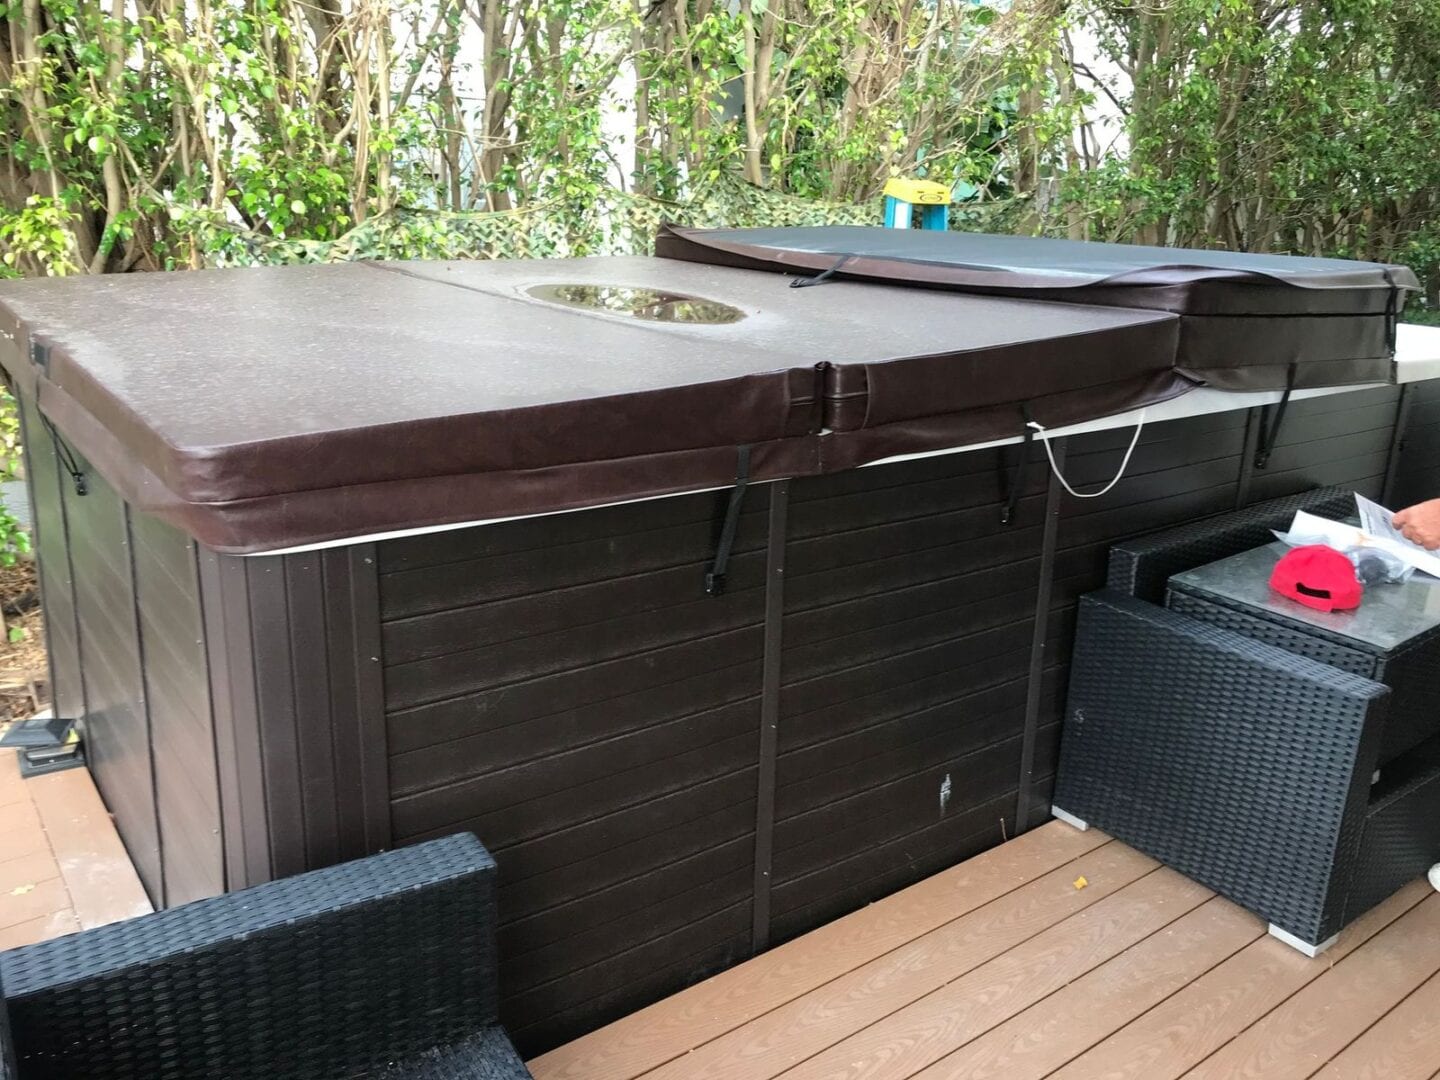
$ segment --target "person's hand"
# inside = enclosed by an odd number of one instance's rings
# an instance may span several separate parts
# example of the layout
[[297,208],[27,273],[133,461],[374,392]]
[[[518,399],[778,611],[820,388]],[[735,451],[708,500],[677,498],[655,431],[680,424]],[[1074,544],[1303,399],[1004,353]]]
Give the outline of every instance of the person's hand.
[[1393,520],[1394,525],[1403,533],[1406,538],[1428,550],[1440,549],[1440,499],[1433,499],[1412,506],[1397,513]]

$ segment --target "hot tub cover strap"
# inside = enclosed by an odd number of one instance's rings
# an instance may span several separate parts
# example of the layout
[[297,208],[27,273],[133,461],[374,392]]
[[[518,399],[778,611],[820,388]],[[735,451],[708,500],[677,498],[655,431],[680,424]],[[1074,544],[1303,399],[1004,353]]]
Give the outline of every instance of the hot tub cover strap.
[[1289,366],[1286,383],[1279,401],[1274,407],[1273,412],[1267,420],[1262,415],[1262,425],[1254,459],[1254,467],[1261,470],[1266,469],[1272,454],[1278,442],[1288,405],[1294,391],[1298,365],[1292,362]]
[[1020,407],[1022,417],[1023,431],[1018,460],[1009,479],[1007,496],[1000,520],[1002,525],[1009,525],[1013,522],[1025,484],[1025,479],[1035,432],[1033,421],[1033,413],[1029,402],[1023,402]]
[[712,564],[704,579],[705,591],[708,596],[719,596],[725,592],[728,565],[734,544],[745,494],[749,481],[751,447],[742,445],[737,451],[737,463],[735,483],[730,492],[721,530]]

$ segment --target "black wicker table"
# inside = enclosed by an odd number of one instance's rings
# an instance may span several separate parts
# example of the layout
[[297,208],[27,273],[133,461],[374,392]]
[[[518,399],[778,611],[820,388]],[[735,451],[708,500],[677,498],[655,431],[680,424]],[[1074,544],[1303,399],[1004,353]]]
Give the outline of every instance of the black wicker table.
[[1382,768],[1440,732],[1440,582],[1418,573],[1405,583],[1370,586],[1358,610],[1326,613],[1314,610],[1273,592],[1267,585],[1272,568],[1287,549],[1278,541],[1171,577],[1166,607],[1213,625],[1220,626],[1389,686],[1392,692],[1379,759]]
[[1267,580],[1283,546],[1256,544],[1289,521],[1295,507],[1267,505],[1206,520],[1116,546],[1108,589],[1082,597],[1052,813],[1080,827],[1096,826],[1264,917],[1273,935],[1312,956],[1326,949],[1342,929],[1440,860],[1440,584],[1417,578],[1403,585],[1373,587],[1356,613],[1322,614],[1270,593]]

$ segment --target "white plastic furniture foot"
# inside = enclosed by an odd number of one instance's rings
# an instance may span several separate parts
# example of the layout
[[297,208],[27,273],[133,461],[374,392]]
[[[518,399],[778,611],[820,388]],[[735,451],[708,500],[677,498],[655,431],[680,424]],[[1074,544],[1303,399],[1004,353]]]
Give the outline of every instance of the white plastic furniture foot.
[[1338,935],[1333,936],[1318,944],[1311,944],[1271,923],[1268,928],[1270,934],[1308,957],[1315,958],[1333,945],[1337,939]]
[[1089,827],[1088,823],[1082,819],[1058,807],[1052,805],[1051,810],[1052,816],[1068,824],[1081,831],[1086,831]]
[[1432,866],[1428,872],[1428,879],[1431,885],[1438,891],[1440,891],[1440,863],[1435,864],[1437,865]]

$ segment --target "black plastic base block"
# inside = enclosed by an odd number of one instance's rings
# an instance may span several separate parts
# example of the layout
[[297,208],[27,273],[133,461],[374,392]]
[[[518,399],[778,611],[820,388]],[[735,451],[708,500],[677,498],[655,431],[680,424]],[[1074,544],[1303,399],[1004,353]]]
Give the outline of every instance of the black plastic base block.
[[23,779],[86,766],[86,760],[82,744],[78,739],[61,745],[22,747],[18,755],[19,770]]
[[31,718],[13,723],[0,739],[0,747],[37,747],[62,745],[70,741],[74,728],[75,720],[63,718]]

